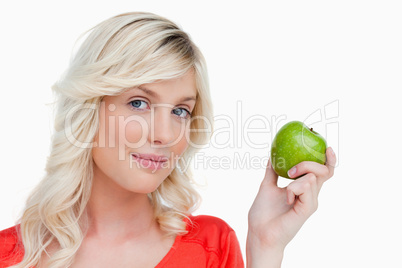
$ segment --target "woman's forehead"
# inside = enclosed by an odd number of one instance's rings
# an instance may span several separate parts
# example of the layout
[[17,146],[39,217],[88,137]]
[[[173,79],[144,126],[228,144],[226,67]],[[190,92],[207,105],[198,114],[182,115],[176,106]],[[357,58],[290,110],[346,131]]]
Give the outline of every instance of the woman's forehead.
[[121,94],[123,97],[138,93],[146,95],[156,100],[160,100],[168,98],[173,98],[179,101],[196,101],[197,95],[197,89],[194,74],[192,73],[186,73],[187,74],[178,78],[165,80],[161,80],[156,82],[143,84],[138,86],[133,87],[128,89]]

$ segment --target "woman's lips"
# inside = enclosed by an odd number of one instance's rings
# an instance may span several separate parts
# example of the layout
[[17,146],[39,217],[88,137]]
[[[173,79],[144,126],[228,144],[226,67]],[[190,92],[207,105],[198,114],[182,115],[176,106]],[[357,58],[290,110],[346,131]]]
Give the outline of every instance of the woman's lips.
[[137,162],[144,168],[146,168],[154,170],[158,170],[163,168],[163,163],[167,162],[167,158],[163,156],[139,154],[132,154],[133,159]]

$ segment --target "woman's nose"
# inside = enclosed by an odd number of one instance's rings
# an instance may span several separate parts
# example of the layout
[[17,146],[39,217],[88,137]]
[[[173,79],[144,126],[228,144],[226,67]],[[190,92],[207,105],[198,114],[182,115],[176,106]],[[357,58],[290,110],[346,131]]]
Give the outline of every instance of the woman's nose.
[[151,114],[151,120],[150,124],[151,124],[149,137],[151,144],[161,146],[167,145],[172,146],[177,138],[178,140],[179,133],[178,129],[176,129],[179,124],[173,121],[174,120],[173,116],[171,112],[173,107],[158,107],[154,108]]

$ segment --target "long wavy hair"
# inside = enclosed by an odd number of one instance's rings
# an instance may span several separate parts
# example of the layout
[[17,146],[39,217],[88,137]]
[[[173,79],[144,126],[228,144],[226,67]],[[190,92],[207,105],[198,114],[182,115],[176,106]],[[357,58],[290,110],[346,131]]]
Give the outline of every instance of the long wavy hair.
[[[191,121],[190,129],[199,131],[191,131],[190,136],[191,143],[200,145],[208,143],[213,130],[213,113],[205,61],[200,51],[187,34],[172,21],[151,13],[133,12],[115,16],[100,23],[82,35],[86,37],[77,51],[73,54],[68,68],[52,87],[55,96],[54,123],[50,154],[47,159],[45,175],[29,196],[19,222],[21,239],[25,252],[22,262],[12,267],[30,267],[40,265],[43,254],[47,254],[46,249],[53,243],[58,244],[58,249],[49,259],[49,267],[67,267],[71,265],[88,228],[86,211],[85,209],[91,193],[93,174],[93,165],[91,145],[99,128],[99,108],[103,97],[107,95],[118,95],[128,89],[141,84],[180,77],[190,70],[194,71],[196,79],[197,98],[192,117],[201,119]],[[148,195],[154,208],[154,215],[162,230],[168,235],[180,235],[186,233],[183,218],[192,213],[200,201],[200,197],[193,187],[191,169],[187,169],[182,173],[176,167],[158,188]],[[182,156],[182,160],[188,163],[201,146],[189,146]],[[69,116],[74,109],[74,117]]]

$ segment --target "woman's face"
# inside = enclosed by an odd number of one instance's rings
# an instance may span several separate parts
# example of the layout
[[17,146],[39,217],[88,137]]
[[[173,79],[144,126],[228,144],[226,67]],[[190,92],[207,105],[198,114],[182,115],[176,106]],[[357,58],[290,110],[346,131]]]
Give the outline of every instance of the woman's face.
[[[165,80],[161,82],[145,84],[127,91],[117,96],[105,96],[101,104],[99,118],[100,122],[99,131],[94,140],[94,146],[92,150],[94,163],[94,180],[101,179],[115,184],[129,191],[139,193],[149,193],[154,191],[173,170],[177,160],[185,151],[188,146],[189,127],[191,119],[190,114],[195,107],[196,90],[194,73],[191,71],[177,79]],[[165,159],[157,159],[149,160],[153,155],[160,156]]]

